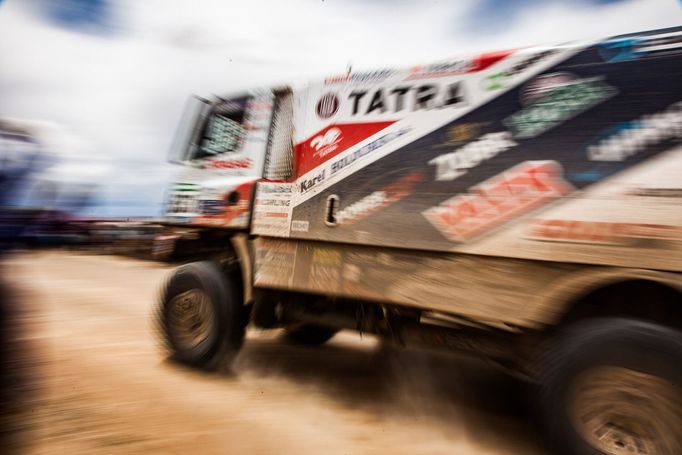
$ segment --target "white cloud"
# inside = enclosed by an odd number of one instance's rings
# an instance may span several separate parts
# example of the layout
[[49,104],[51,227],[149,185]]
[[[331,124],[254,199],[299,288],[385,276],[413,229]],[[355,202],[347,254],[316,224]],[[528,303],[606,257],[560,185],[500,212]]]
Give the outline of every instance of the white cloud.
[[343,72],[349,61],[357,69],[410,64],[474,52],[603,36],[680,24],[682,9],[676,0],[633,0],[596,6],[583,3],[550,1],[529,6],[497,32],[472,32],[470,13],[476,0],[391,2],[295,0],[253,0],[246,2],[218,0],[121,0],[115,4],[120,10],[124,28],[113,37],[92,36],[58,28],[37,18],[18,0],[6,0],[0,8],[0,115],[44,119],[62,124],[83,138],[76,160],[106,163],[107,173],[89,177],[107,187],[111,200],[147,199],[144,204],[157,204],[163,192],[163,182],[172,170],[163,163],[185,100],[190,93],[209,94],[235,91],[256,85],[303,80],[329,73]]

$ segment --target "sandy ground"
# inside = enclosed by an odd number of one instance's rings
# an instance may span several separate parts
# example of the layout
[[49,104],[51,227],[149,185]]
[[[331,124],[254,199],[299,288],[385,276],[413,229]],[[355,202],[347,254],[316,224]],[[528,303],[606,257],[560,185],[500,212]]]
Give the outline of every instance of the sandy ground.
[[534,429],[526,417],[523,386],[480,362],[447,354],[401,350],[385,354],[371,338],[342,333],[325,346],[314,348],[287,345],[273,332],[251,332],[232,373],[208,374],[188,369],[166,361],[155,334],[151,318],[156,289],[169,268],[163,265],[109,256],[91,256],[49,252],[17,255],[4,263],[4,276],[19,293],[23,332],[21,340],[32,369],[31,393],[23,398],[22,419],[13,418],[12,424],[21,430],[20,449],[31,454],[129,453],[276,454],[535,454],[544,453]]

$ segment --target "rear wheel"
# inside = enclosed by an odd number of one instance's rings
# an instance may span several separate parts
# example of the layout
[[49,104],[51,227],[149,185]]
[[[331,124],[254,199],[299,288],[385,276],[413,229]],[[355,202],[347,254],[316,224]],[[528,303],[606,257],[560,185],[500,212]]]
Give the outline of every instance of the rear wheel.
[[303,324],[286,328],[286,339],[292,343],[304,345],[320,345],[326,342],[334,336],[339,330],[329,327],[311,324]]
[[187,364],[205,367],[211,367],[229,363],[242,346],[245,332],[244,308],[240,298],[239,289],[221,269],[218,263],[206,261],[187,264],[176,269],[165,284],[160,297],[158,317],[162,333],[174,359]]
[[540,404],[543,420],[556,452],[571,454],[647,455],[662,454],[682,454],[682,437],[679,433],[682,421],[682,332],[650,322],[626,319],[597,319],[576,324],[560,335],[540,366]]

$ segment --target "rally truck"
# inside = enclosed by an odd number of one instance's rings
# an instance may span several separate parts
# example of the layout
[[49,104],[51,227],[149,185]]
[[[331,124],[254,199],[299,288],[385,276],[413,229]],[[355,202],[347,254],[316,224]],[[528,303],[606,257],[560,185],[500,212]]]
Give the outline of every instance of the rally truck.
[[172,160],[185,166],[168,192],[164,218],[169,230],[158,238],[157,253],[184,261],[163,284],[158,312],[160,327],[173,359],[206,368],[230,362],[242,345],[247,327],[281,330],[291,342],[320,345],[342,330],[354,330],[402,345],[419,345],[470,352],[526,377],[536,387],[541,419],[556,451],[575,454],[682,454],[682,150],[682,27],[570,44],[492,52],[406,68],[346,73],[296,87],[285,86],[190,101],[178,133]]

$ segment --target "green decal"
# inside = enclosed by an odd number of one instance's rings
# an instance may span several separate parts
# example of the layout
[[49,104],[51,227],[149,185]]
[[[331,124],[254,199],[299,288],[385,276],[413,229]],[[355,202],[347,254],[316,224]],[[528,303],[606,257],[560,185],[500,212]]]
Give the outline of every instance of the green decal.
[[589,109],[616,94],[617,90],[604,82],[599,78],[577,80],[569,84],[557,86],[547,94],[529,104],[523,109],[504,120],[504,124],[511,130],[514,138],[530,138],[538,135]]

